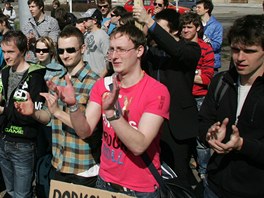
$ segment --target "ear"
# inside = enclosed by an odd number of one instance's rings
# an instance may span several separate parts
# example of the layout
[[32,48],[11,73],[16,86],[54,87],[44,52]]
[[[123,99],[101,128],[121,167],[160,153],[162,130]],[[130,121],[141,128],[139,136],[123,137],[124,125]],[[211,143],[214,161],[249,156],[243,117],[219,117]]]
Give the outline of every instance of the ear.
[[81,47],[81,52],[83,55],[86,48],[86,45],[84,43]]
[[199,32],[201,28],[199,25],[197,28],[197,32]]
[[145,50],[143,45],[141,45],[136,49],[137,51],[137,57],[139,58],[143,56]]

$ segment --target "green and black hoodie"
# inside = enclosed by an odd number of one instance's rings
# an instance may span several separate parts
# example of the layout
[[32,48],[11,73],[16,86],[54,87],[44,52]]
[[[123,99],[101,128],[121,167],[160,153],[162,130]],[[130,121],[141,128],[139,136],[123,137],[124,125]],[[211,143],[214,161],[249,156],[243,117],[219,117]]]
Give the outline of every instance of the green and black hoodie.
[[5,140],[13,142],[35,142],[39,131],[40,124],[30,116],[25,116],[19,113],[14,106],[14,101],[21,101],[26,100],[26,92],[28,92],[34,104],[34,109],[41,109],[45,101],[44,97],[40,96],[40,92],[47,92],[47,87],[45,82],[44,77],[46,70],[43,66],[35,64],[30,64],[29,68],[24,74],[21,80],[11,94],[9,99],[7,99],[8,80],[11,67],[6,65],[1,71],[0,86],[0,91],[2,95],[2,101],[1,106],[4,106],[4,111],[0,118],[0,123],[1,135]]

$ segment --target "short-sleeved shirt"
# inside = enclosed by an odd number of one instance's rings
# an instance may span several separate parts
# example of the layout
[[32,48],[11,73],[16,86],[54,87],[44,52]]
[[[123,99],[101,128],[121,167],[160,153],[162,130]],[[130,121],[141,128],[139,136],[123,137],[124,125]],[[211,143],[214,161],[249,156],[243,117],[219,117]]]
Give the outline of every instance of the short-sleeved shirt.
[[[140,156],[136,156],[131,152],[128,149],[118,138],[114,130],[106,119],[102,109],[103,121],[103,134],[101,152],[99,175],[107,182],[111,182],[139,192],[154,192],[155,188],[158,184]],[[144,113],[151,113],[168,119],[169,115],[169,107],[170,97],[167,88],[162,84],[144,73],[144,77],[136,84],[128,88],[120,88],[118,101],[121,107],[123,116],[132,127],[138,128],[139,122]],[[102,105],[102,95],[106,92],[110,92],[106,85],[109,80],[109,76],[107,78],[99,80],[94,86],[92,90],[90,100],[99,104]],[[156,168],[160,171],[160,146],[159,148],[160,133],[159,132],[147,150],[147,152]]]
[[[92,148],[96,147],[97,142],[94,142],[95,146],[90,141],[84,140],[78,137],[73,128],[70,127],[61,122],[60,120],[53,116],[51,121],[52,131],[52,151],[53,155],[52,164],[55,168],[61,172],[66,173],[78,174],[88,170],[88,169],[97,164],[95,160],[92,152]],[[71,77],[71,81],[75,90],[76,98],[77,101],[81,110],[84,112],[89,98],[90,91],[96,81],[99,77],[91,70],[89,66],[85,66],[80,70],[76,73],[76,75]],[[55,84],[62,86],[66,86],[66,82],[64,77],[55,76],[52,80]],[[60,100],[58,101],[59,108],[68,113],[69,111],[67,105]]]
[[83,56],[83,60],[89,63],[91,69],[99,75],[104,71],[106,70],[106,66],[107,64],[106,58],[110,43],[108,34],[103,30],[99,29],[93,32],[90,32],[85,35],[85,39],[86,49]]

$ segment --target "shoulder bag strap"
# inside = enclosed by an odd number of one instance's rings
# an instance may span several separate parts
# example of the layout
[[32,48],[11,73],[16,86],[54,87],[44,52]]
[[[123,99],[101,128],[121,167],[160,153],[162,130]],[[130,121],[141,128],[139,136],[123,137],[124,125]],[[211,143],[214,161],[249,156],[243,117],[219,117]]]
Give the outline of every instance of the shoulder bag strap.
[[30,23],[32,27],[36,32],[38,36],[38,37],[42,37],[41,36],[37,30],[35,26],[35,25],[30,22]]
[[162,190],[163,189],[165,188],[165,184],[162,177],[158,172],[156,168],[152,162],[151,161],[149,157],[145,151],[141,156],[141,157],[152,174],[156,180],[159,184]]

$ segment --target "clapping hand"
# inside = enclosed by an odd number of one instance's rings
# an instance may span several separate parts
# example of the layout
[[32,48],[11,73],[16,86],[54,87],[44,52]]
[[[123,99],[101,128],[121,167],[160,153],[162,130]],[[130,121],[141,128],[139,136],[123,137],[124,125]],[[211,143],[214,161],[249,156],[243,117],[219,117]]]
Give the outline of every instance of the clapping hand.
[[233,150],[240,150],[243,144],[243,139],[244,138],[240,137],[238,128],[234,125],[232,125],[232,133],[230,136],[230,140],[226,143],[222,143],[222,142],[226,135],[226,128],[229,121],[229,119],[227,118],[225,118],[222,123],[218,122],[212,125],[209,129],[207,133],[206,138],[209,144],[214,151],[221,154],[225,154],[228,153]]
[[113,77],[113,88],[111,92],[105,92],[102,97],[102,105],[104,106],[102,106],[104,110],[111,110],[115,108],[115,105],[118,99],[119,91],[118,78],[118,74],[114,74]]
[[50,91],[56,93],[57,97],[59,98],[68,105],[70,106],[75,104],[76,103],[75,92],[75,91],[70,80],[69,75],[66,75],[65,78],[66,82],[66,86],[61,86],[55,85],[51,80],[47,81],[47,85]]
[[18,112],[22,114],[23,115],[29,116],[33,115],[34,111],[34,104],[31,98],[29,93],[27,91],[26,95],[27,93],[27,100],[22,102],[21,101],[19,102],[14,102],[14,105]]

